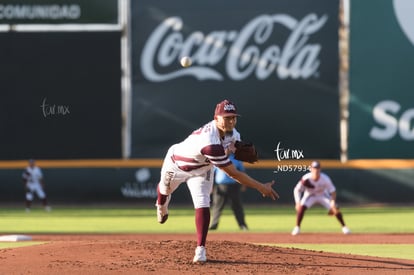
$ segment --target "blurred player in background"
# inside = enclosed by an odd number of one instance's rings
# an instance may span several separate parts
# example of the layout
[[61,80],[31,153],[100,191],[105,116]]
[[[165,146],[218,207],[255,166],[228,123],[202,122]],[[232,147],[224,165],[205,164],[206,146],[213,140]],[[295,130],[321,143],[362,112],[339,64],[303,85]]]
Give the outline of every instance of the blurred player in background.
[[350,231],[344,221],[343,216],[336,203],[336,189],[329,176],[321,172],[321,164],[317,161],[313,161],[311,164],[310,172],[304,175],[297,184],[294,189],[294,196],[296,213],[296,225],[291,234],[297,236],[300,232],[300,227],[306,210],[310,208],[315,204],[319,204],[329,210],[328,215],[334,215],[340,223],[342,227],[342,232],[349,235]]
[[47,198],[44,189],[44,180],[42,172],[40,168],[36,165],[35,160],[31,159],[30,158],[28,167],[25,170],[22,175],[23,180],[25,188],[25,196],[26,212],[30,212],[32,202],[34,198],[34,193],[41,200],[45,210],[49,212],[51,208],[48,204]]
[[[230,177],[223,171],[217,168],[214,169],[215,175],[214,180],[214,184],[212,196],[212,220],[211,225],[209,229],[214,230],[218,228],[219,220],[226,203],[230,198],[231,204],[231,208],[236,219],[240,229],[244,231],[248,230],[245,220],[245,216],[243,207],[241,199],[241,190],[245,190],[246,187],[240,184]],[[242,161],[236,160],[233,153],[229,155],[229,158],[237,169],[241,171],[246,171]]]
[[178,188],[181,183],[186,182],[191,195],[193,204],[195,209],[195,221],[197,237],[197,245],[193,262],[207,262],[205,245],[209,227],[210,219],[210,194],[213,186],[214,166],[216,166],[238,182],[249,187],[257,189],[264,197],[269,197],[274,200],[279,197],[276,191],[272,188],[274,181],[262,183],[252,178],[245,173],[236,169],[227,155],[235,151],[235,142],[240,140],[240,134],[235,128],[237,121],[238,114],[235,105],[228,100],[224,100],[216,105],[214,119],[195,131],[180,143],[172,145],[169,149],[164,160],[161,170],[161,177],[157,189],[158,196],[156,202],[158,223],[164,224],[168,218],[168,205],[170,201],[172,193]]

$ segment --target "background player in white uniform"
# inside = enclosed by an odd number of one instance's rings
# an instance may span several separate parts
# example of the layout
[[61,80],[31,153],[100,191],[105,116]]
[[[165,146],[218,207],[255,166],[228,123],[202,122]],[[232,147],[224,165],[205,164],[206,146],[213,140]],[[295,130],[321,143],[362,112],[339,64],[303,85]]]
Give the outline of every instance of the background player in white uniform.
[[297,213],[296,218],[296,225],[292,231],[292,235],[296,235],[300,233],[300,226],[304,216],[306,209],[310,208],[315,204],[319,204],[329,210],[329,214],[335,216],[342,226],[342,232],[349,235],[350,231],[346,226],[342,214],[339,210],[336,203],[336,189],[329,176],[321,172],[321,167],[319,161],[313,161],[311,164],[311,171],[303,176],[294,188],[294,192],[295,208]]
[[236,106],[227,99],[217,104],[214,115],[214,119],[197,130],[196,130],[183,141],[170,147],[165,157],[161,171],[161,177],[157,188],[158,196],[156,203],[158,222],[163,223],[168,219],[168,205],[171,199],[171,195],[178,187],[181,183],[186,182],[190,192],[195,210],[195,221],[197,237],[197,245],[193,262],[203,262],[207,261],[205,245],[210,221],[210,194],[213,184],[213,170],[215,166],[224,171],[238,182],[247,186],[258,190],[265,197],[269,197],[274,200],[280,197],[272,187],[274,181],[266,183],[262,183],[252,178],[245,173],[236,169],[228,157],[229,153],[235,150],[234,143],[240,139],[240,134],[235,128],[238,116]]
[[26,211],[29,212],[31,207],[32,202],[34,198],[35,193],[38,197],[38,198],[42,200],[43,205],[46,211],[50,211],[51,209],[48,203],[45,191],[44,190],[44,183],[43,174],[40,168],[36,166],[35,162],[32,158],[29,162],[29,166],[25,170],[22,175],[26,193],[25,192],[26,204]]

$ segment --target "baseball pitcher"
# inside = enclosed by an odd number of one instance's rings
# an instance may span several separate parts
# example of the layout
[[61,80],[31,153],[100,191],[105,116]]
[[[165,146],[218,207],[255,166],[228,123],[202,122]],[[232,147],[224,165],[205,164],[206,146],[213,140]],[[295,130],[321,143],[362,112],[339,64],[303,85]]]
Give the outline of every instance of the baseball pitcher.
[[195,210],[195,218],[197,237],[197,245],[193,262],[203,262],[207,261],[205,245],[210,221],[210,195],[213,185],[213,172],[214,166],[222,170],[228,175],[239,183],[258,190],[265,197],[269,197],[274,200],[280,197],[272,187],[274,181],[262,183],[250,177],[244,172],[237,169],[229,159],[228,154],[235,151],[235,143],[240,140],[240,134],[235,128],[238,116],[236,106],[228,100],[224,100],[216,105],[216,107],[213,120],[196,130],[180,143],[171,146],[168,151],[164,160],[161,170],[161,176],[157,191],[158,195],[156,203],[158,223],[165,223],[168,218],[168,205],[171,199],[171,195],[178,187],[181,183],[186,182],[191,195]]

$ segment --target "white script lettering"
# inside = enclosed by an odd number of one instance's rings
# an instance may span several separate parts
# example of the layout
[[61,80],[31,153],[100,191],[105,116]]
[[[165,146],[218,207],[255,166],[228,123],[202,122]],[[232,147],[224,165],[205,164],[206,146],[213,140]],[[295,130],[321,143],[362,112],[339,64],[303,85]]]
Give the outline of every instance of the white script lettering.
[[42,110],[43,116],[46,117],[50,116],[59,115],[66,116],[64,115],[70,114],[69,106],[59,105],[54,105],[56,104],[50,105],[46,103],[47,98],[44,98],[41,105],[40,106]]
[[[240,81],[254,74],[257,79],[264,80],[274,75],[280,79],[290,78],[295,79],[301,78],[306,79],[317,75],[320,63],[319,56],[322,49],[322,45],[309,42],[310,37],[318,32],[324,25],[328,19],[327,14],[320,17],[312,13],[304,17],[299,21],[289,15],[284,14],[268,15],[260,15],[249,22],[239,31],[233,30],[228,31],[222,30],[212,31],[208,35],[196,30],[186,38],[182,32],[183,22],[179,17],[169,17],[159,25],[150,36],[144,46],[141,57],[141,68],[144,75],[148,80],[160,82],[186,76],[191,76],[201,80],[215,80],[220,81],[224,79],[224,75],[213,67],[224,60],[227,76],[233,80]],[[162,73],[157,70],[158,66],[167,67],[179,62],[181,56],[190,56],[193,62],[192,66],[184,69],[178,67],[168,72]],[[282,27],[290,32],[285,42],[279,40],[280,45],[272,44],[272,35],[277,27]]]
[[280,146],[280,142],[277,144],[277,148],[274,150],[278,161],[292,159],[300,159],[304,158],[304,154],[303,150],[293,149],[289,149],[281,148]]

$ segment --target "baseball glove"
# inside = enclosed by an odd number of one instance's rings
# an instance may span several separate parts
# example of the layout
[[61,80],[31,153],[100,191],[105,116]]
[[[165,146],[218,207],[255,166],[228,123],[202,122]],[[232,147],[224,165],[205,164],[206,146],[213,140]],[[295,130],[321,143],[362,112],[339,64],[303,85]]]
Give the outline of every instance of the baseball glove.
[[334,216],[340,213],[340,211],[338,207],[336,206],[332,207],[331,207],[328,212],[328,215],[333,216]]
[[253,163],[258,161],[258,154],[253,143],[250,142],[236,141],[235,146],[236,150],[235,151],[235,159],[245,162]]
[[339,208],[335,201],[333,200],[331,200],[330,203],[330,208],[328,212],[328,215],[336,215],[340,213]]

